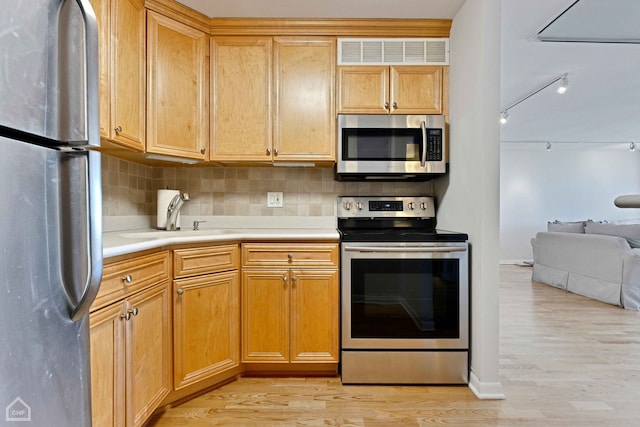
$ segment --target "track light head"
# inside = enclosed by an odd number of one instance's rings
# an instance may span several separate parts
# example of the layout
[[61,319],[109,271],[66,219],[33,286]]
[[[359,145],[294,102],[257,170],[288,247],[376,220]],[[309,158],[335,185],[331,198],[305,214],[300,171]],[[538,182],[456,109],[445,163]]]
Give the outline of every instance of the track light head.
[[557,90],[557,93],[560,94],[564,94],[566,91],[568,87],[569,82],[567,73],[566,73],[562,75],[561,79],[561,83]]
[[504,110],[506,111],[501,112],[500,117],[500,123],[503,124],[507,123],[508,119],[509,119],[509,115],[508,110]]

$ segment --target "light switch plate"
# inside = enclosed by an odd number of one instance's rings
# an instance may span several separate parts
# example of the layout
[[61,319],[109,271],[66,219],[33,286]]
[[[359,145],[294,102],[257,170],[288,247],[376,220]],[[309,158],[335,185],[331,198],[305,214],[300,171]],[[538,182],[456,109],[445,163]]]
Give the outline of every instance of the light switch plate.
[[267,207],[277,207],[282,208],[284,204],[283,197],[283,192],[267,192]]

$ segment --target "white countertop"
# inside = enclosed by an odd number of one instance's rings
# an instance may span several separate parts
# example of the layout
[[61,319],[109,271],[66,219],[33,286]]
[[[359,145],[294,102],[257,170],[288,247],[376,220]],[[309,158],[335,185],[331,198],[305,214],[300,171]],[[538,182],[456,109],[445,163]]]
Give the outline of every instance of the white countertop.
[[[284,241],[299,240],[304,241],[327,240],[339,241],[339,234],[335,226],[335,219],[330,217],[304,218],[291,217],[287,219],[276,219],[269,217],[235,217],[229,221],[216,216],[215,220],[210,221],[206,218],[207,224],[202,224],[200,230],[193,231],[191,226],[185,227],[180,231],[165,231],[148,228],[140,228],[129,230],[111,230],[103,234],[103,257],[106,258],[176,244],[212,242],[260,240],[263,241]],[[190,218],[183,218],[181,224],[189,224],[193,222]],[[216,224],[216,228],[208,228],[204,226],[212,223]]]

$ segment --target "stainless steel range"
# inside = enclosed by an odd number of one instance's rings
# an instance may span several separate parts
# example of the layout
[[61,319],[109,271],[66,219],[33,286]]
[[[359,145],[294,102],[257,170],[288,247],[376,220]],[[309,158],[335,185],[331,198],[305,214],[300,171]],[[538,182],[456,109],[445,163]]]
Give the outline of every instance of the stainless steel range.
[[341,350],[341,374],[343,383],[418,384],[464,384],[468,383],[469,339],[468,237],[465,233],[437,230],[434,201],[432,197],[338,197],[338,228],[341,234],[341,305],[342,327]]

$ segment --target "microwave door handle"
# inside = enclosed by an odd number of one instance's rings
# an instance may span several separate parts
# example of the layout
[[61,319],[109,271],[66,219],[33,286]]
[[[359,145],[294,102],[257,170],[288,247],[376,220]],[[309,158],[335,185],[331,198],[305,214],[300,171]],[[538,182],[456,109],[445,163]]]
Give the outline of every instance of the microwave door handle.
[[421,121],[420,125],[422,136],[422,152],[420,164],[420,165],[423,169],[426,165],[427,148],[426,123],[425,121]]

